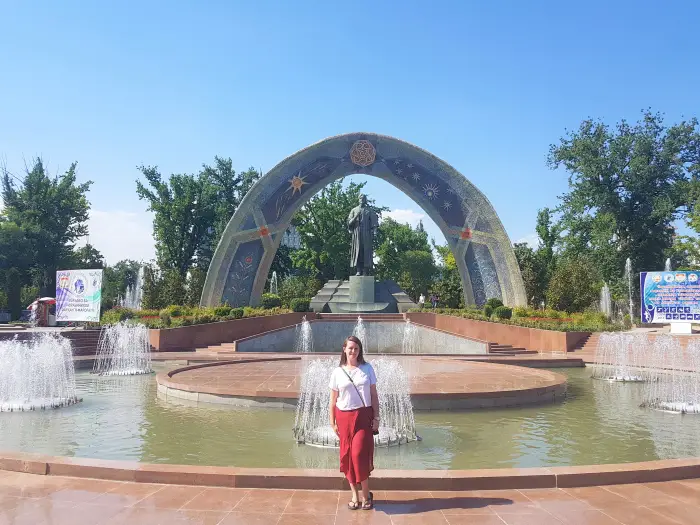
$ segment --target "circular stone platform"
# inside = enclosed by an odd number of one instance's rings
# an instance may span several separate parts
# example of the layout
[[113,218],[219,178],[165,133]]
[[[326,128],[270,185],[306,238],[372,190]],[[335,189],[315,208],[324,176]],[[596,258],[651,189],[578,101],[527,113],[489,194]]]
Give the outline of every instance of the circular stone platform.
[[[468,361],[460,358],[437,358],[413,356],[392,356],[400,361],[411,378],[411,395],[415,410],[439,410],[508,407],[551,402],[563,397],[566,391],[566,376],[549,371],[508,365]],[[162,397],[201,403],[213,403],[240,406],[254,406],[280,408],[294,408],[297,400],[300,373],[305,359],[319,359],[311,356],[277,356],[254,358],[189,366],[158,374],[158,393]]]

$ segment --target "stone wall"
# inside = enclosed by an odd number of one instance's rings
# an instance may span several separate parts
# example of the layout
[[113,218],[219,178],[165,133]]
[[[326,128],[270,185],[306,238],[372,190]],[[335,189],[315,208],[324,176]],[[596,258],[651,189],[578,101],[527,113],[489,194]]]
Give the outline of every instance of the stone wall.
[[469,319],[446,315],[441,315],[428,312],[415,312],[406,314],[408,318],[417,323],[441,330],[474,338],[542,352],[560,351],[564,352],[573,350],[579,342],[589,335],[589,332],[561,332],[537,329]]
[[309,319],[316,314],[308,313],[292,313],[260,317],[255,317],[168,329],[150,330],[150,341],[155,351],[189,351],[223,343],[231,342],[258,334],[297,324],[306,315]]
[[[484,341],[479,341],[436,330],[423,326],[414,325],[417,332],[417,340],[416,353],[423,354],[488,354],[488,344]],[[365,353],[402,353],[404,349],[404,322],[368,321],[364,323],[366,332]],[[236,341],[236,352],[289,352],[294,351],[296,336],[296,327],[293,326]],[[327,321],[317,320],[311,322],[315,352],[339,352],[346,337],[352,335],[356,322],[346,321]]]

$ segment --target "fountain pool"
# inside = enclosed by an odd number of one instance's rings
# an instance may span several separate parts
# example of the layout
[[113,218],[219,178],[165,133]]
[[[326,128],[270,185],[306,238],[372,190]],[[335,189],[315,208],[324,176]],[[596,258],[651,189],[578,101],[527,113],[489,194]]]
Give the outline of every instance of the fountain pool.
[[[0,414],[0,450],[160,463],[253,467],[337,468],[337,450],[298,445],[291,437],[295,416],[293,411],[208,405],[158,398],[155,378],[151,375],[124,377],[102,377],[78,370],[76,374],[76,394],[85,400],[80,404],[49,411]],[[644,384],[592,381],[589,371],[583,368],[562,370],[568,377],[569,387],[564,402],[528,407],[449,412],[436,410],[415,412],[415,426],[423,441],[399,447],[377,448],[375,466],[386,469],[452,469],[556,466],[627,462],[700,456],[700,417],[682,417],[662,411],[639,408],[644,396]]]

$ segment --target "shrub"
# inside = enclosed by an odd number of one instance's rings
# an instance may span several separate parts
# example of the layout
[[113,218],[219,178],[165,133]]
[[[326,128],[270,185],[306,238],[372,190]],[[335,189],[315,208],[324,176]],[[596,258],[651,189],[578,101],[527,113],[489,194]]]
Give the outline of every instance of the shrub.
[[171,325],[172,319],[170,311],[166,308],[166,309],[161,310],[159,314],[159,318],[162,322],[163,326],[168,327]]
[[119,322],[126,321],[135,317],[136,317],[135,313],[132,309],[118,307],[107,311],[103,313],[101,320],[102,324],[115,324]]
[[173,317],[179,317],[185,315],[186,315],[183,311],[183,307],[179,305],[171,305],[160,311],[162,312],[166,311]]
[[244,314],[244,309],[240,307],[236,308],[231,308],[229,315],[229,318],[235,319],[239,319],[243,318]]
[[297,312],[308,312],[310,308],[310,300],[303,298],[295,298],[290,301],[290,307],[292,311]]
[[199,312],[194,316],[193,324],[204,324],[211,323],[217,321],[215,316],[208,313]]
[[512,315],[512,309],[508,307],[504,306],[500,306],[494,309],[494,315],[499,319],[511,319]]
[[488,305],[495,309],[504,305],[501,299],[497,298],[491,298],[486,301],[486,305]]
[[483,311],[483,315],[488,318],[490,318],[493,313],[494,307],[488,303],[484,305]]
[[226,317],[230,314],[232,309],[231,307],[227,305],[222,305],[224,306],[219,306],[214,308],[214,315],[218,317]]
[[262,295],[261,306],[265,309],[273,309],[271,308],[281,307],[281,300],[278,294],[266,293]]
[[525,307],[516,307],[514,308],[513,309],[513,315],[516,317],[532,317],[533,315],[533,311],[531,308]]

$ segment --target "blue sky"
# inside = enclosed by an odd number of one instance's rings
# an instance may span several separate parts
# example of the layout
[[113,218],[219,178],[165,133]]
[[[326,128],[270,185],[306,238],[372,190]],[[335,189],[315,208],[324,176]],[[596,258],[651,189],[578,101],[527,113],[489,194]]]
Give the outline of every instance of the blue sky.
[[[208,2],[2,2],[0,8],[3,25],[3,51],[0,55],[0,158],[11,172],[21,174],[25,160],[40,154],[55,173],[77,159],[81,180],[92,179],[91,241],[114,263],[121,257],[147,258],[153,255],[150,218],[134,192],[138,164],[158,165],[163,173],[194,171],[217,155],[230,156],[240,170],[252,165],[266,171],[291,153],[325,137],[352,131],[371,131],[395,136],[428,150],[449,162],[485,193],[495,207],[513,242],[533,235],[537,208],[557,205],[557,196],[567,189],[567,174],[548,170],[544,160],[550,144],[589,115],[613,123],[622,118],[636,120],[644,107],[664,112],[669,123],[698,114],[700,3],[694,1],[478,2],[460,1],[344,2],[259,0]],[[423,211],[386,183],[372,178],[367,191],[400,218],[417,219]],[[441,240],[436,228],[428,223],[428,230]]]

